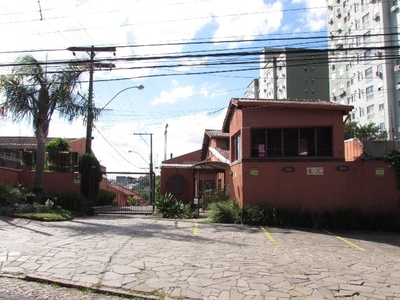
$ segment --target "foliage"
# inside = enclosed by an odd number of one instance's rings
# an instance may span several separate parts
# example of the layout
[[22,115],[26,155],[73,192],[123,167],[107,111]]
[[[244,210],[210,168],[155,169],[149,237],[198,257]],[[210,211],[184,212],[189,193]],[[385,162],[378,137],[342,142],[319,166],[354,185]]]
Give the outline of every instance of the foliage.
[[75,92],[79,84],[79,78],[81,74],[85,69],[77,65],[71,65],[58,70],[58,72],[49,72],[43,66],[43,64],[30,55],[25,55],[17,59],[16,63],[13,68],[10,75],[0,77],[0,89],[6,100],[6,105],[12,114],[14,123],[26,118],[32,122],[33,127],[37,141],[36,158],[36,166],[33,187],[33,192],[40,195],[43,190],[43,175],[45,164],[45,141],[48,135],[50,122],[54,112],[57,110],[61,116],[70,121],[83,114],[86,110],[86,105],[79,102],[80,97]]
[[96,157],[90,154],[81,154],[79,157],[79,169],[81,176],[81,193],[88,201],[92,201],[92,206],[96,206],[98,197],[99,190],[99,186],[102,179],[102,175],[100,165]]
[[98,194],[97,205],[98,206],[103,206],[112,205],[113,202],[117,195],[114,192],[100,189]]
[[177,200],[171,193],[164,195],[159,195],[155,200],[155,205],[157,209],[157,214],[162,216],[164,218],[170,218],[174,219],[179,218],[192,218],[196,215],[194,211],[189,204],[185,204]]
[[13,186],[2,184],[0,184],[0,206],[5,207],[9,205],[17,204],[26,202],[26,196],[28,193],[27,189],[21,185]]
[[235,224],[242,223],[242,211],[235,199],[230,198],[224,201],[217,202],[213,202],[210,207],[211,211],[211,218],[213,222],[220,223],[231,223]]
[[368,159],[372,159],[381,160],[385,162],[387,162],[395,169],[397,182],[397,188],[400,189],[400,152],[399,150],[395,150],[390,153],[384,155],[380,157],[371,157]]
[[357,138],[363,141],[367,140],[382,141],[387,140],[387,133],[385,132],[381,132],[381,130],[379,126],[372,122],[368,124],[364,125],[360,125],[358,122],[352,121],[350,122],[346,122],[344,126],[344,135],[345,140],[353,138]]
[[51,208],[47,208],[43,211],[39,206],[36,206],[30,205],[31,210],[27,211],[26,212],[27,208],[26,207],[24,212],[18,212],[14,213],[14,216],[17,217],[37,220],[44,221],[63,221],[70,220],[73,218],[73,214],[69,211],[58,207]]
[[265,204],[252,205],[244,206],[241,210],[235,199],[230,199],[226,201],[216,202],[211,205],[211,221],[218,223],[239,223],[241,224],[279,227],[300,227],[332,229],[372,230],[395,231],[400,231],[400,222],[396,213],[392,212],[383,212],[379,211],[371,212],[366,212],[351,208],[341,208],[335,211],[328,211],[324,210],[318,211],[302,211],[273,207],[269,207]]
[[46,194],[45,193],[44,198],[53,202],[54,206],[58,206],[63,208],[66,209],[77,211],[85,211],[85,199],[81,194],[73,193],[55,193],[53,194]]
[[135,198],[136,197],[128,196],[127,201],[127,205],[130,206],[139,206],[140,204],[140,200]]
[[49,153],[65,152],[69,152],[70,150],[69,141],[63,138],[54,138],[54,139],[46,144],[46,151]]
[[203,210],[207,210],[209,209],[211,204],[215,202],[224,201],[222,200],[227,200],[227,197],[224,192],[217,192],[211,191],[213,192],[205,192],[203,196],[202,197],[202,203],[201,203]]

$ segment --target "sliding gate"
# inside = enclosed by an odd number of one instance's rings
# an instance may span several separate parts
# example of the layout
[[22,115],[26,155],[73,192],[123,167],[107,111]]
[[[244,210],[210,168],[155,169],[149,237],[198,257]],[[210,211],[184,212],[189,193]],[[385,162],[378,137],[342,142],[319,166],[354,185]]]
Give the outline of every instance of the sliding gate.
[[102,174],[102,180],[100,184],[100,191],[96,200],[92,201],[92,213],[97,214],[136,214],[149,215],[154,213],[154,207],[155,173],[120,172],[106,172]]

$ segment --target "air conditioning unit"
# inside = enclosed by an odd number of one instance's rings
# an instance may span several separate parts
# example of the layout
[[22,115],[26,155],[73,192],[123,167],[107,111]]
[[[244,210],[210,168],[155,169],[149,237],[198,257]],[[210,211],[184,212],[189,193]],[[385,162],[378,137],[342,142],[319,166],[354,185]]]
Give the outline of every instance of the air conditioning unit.
[[342,32],[342,29],[338,28],[337,31],[339,34]]
[[382,52],[380,51],[375,51],[375,56],[377,56],[381,57],[382,56]]
[[384,74],[380,71],[377,71],[376,74],[376,76],[381,78],[383,75]]
[[333,6],[332,5],[328,5],[328,9],[331,10],[333,10]]
[[338,13],[337,16],[337,18],[341,18],[341,13]]
[[330,18],[329,23],[331,26],[333,23],[333,18]]
[[380,16],[379,17],[379,13],[376,13],[373,18],[375,21],[378,21]]
[[376,0],[371,0],[371,3],[374,4],[376,3]]
[[400,84],[399,82],[396,86],[396,90],[400,90]]
[[346,92],[343,90],[341,90],[339,95],[342,97],[346,95]]
[[391,12],[396,12],[398,10],[398,6],[397,5],[393,5],[391,8]]
[[400,71],[400,65],[396,65],[394,68],[395,73],[396,72]]
[[340,1],[341,0],[336,0],[336,4],[337,2],[339,5]]

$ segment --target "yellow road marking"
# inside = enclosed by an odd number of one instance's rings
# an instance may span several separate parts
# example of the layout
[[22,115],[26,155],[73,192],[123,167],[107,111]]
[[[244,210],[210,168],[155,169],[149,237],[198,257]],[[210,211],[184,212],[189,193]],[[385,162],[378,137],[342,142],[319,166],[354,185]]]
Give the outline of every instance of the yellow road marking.
[[275,240],[270,234],[264,227],[260,226],[260,227],[264,233],[273,244],[277,244],[277,242]]
[[195,223],[193,231],[193,236],[197,236],[198,232],[198,223]]
[[348,244],[357,249],[361,251],[366,251],[365,249],[359,246],[358,246],[351,242],[347,240],[346,239],[336,235],[326,230],[323,230],[327,233]]

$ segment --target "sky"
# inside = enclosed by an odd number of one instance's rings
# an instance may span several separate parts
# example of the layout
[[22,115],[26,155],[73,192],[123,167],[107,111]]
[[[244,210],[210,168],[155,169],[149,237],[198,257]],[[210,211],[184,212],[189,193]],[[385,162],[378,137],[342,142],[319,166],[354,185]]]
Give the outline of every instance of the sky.
[[[326,35],[326,2],[319,0],[249,0],[245,1],[209,0],[115,0],[111,1],[95,0],[13,0],[0,3],[0,29],[2,36],[0,47],[0,75],[10,74],[13,62],[22,55],[30,54],[43,63],[50,62],[48,69],[66,67],[70,62],[89,59],[91,54],[86,51],[69,51],[69,47],[116,47],[115,53],[98,51],[95,56],[95,61],[116,66],[112,68],[96,69],[94,73],[93,100],[96,107],[104,109],[94,123],[92,149],[102,165],[112,172],[141,172],[149,169],[151,147],[153,155],[153,164],[156,169],[166,159],[201,149],[205,129],[221,129],[230,99],[243,97],[247,87],[252,80],[259,77],[259,53],[265,47],[283,48],[288,47],[326,48],[326,40],[314,39]],[[81,118],[69,123],[55,113],[51,120],[49,137],[77,138],[86,137],[85,119]],[[8,114],[0,119],[1,136],[33,136],[34,132],[28,120],[18,123],[12,122],[12,115]],[[87,98],[89,74],[82,74],[79,93]],[[4,96],[0,95],[0,104],[5,102]],[[140,85],[145,87],[141,90],[134,88]]]

